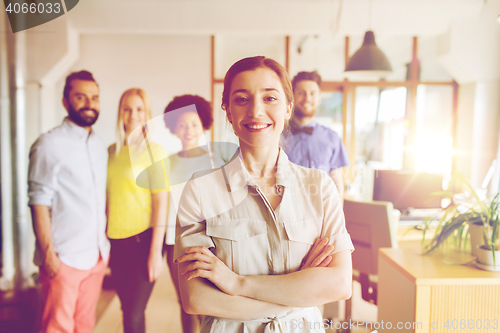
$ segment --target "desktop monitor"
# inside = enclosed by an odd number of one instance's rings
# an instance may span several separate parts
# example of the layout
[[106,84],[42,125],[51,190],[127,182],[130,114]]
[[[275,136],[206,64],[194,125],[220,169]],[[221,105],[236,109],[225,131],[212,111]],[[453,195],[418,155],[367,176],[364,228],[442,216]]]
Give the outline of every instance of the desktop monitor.
[[434,192],[442,191],[443,175],[420,172],[400,170],[375,170],[374,181],[373,200],[377,201],[388,201],[393,203],[394,208],[406,212],[411,208],[419,209],[434,208],[441,208],[442,196],[433,195]]

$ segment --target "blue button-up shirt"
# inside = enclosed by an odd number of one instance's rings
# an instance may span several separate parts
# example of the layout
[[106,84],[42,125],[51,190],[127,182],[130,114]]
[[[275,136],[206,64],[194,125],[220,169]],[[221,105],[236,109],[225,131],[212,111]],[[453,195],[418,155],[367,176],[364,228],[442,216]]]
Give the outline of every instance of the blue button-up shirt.
[[[97,135],[93,132],[89,132],[66,118],[61,125],[44,134],[33,144],[30,153],[28,184],[29,205],[41,205],[50,207],[51,215],[51,231],[53,246],[56,253],[61,261],[68,266],[82,270],[87,270],[96,265],[100,253],[104,260],[108,259],[110,244],[105,234],[106,224],[105,207],[106,201],[107,149]],[[37,246],[34,262],[37,266],[42,264],[40,251]]]
[[291,134],[282,134],[282,147],[288,156],[290,161],[301,166],[310,168],[319,169],[329,173],[333,170],[350,165],[347,153],[340,137],[332,130],[313,121],[309,126],[313,128],[313,133],[309,134],[302,132],[295,135]]

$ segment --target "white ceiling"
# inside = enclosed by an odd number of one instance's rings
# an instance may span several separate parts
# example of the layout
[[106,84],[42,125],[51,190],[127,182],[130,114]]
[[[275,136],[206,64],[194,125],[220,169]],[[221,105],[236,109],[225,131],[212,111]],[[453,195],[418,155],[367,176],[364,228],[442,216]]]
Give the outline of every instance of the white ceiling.
[[403,35],[408,36],[418,35],[422,37],[439,35],[448,31],[451,23],[458,20],[478,18],[487,0],[372,0],[370,13],[370,0],[207,0],[86,0],[80,2],[68,15],[73,26],[82,33],[134,33],[183,34],[269,34],[276,35],[331,34],[338,36],[361,35],[370,27],[379,36]]

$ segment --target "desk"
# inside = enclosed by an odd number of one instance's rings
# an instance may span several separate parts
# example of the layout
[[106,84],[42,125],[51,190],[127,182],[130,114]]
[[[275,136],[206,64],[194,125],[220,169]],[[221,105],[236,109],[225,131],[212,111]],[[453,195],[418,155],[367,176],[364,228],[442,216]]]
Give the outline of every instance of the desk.
[[[395,332],[435,333],[448,332],[452,333],[461,332],[500,332],[500,272],[491,272],[478,269],[473,264],[463,265],[448,265],[443,263],[442,256],[437,254],[422,256],[418,248],[404,248],[394,249],[384,248],[379,250],[378,285],[378,318],[377,325],[391,323],[393,329],[381,328],[377,328],[379,332]],[[398,322],[406,324],[407,328],[395,329]],[[414,323],[418,323],[413,327],[408,327]],[[489,323],[490,329],[484,329]]]

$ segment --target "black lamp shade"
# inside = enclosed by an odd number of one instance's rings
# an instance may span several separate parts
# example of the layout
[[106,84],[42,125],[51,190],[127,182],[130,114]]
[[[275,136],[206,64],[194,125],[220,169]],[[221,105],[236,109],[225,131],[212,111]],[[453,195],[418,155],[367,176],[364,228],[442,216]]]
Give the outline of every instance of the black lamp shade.
[[363,43],[359,50],[355,52],[346,65],[345,72],[367,76],[371,76],[384,77],[388,75],[392,72],[392,68],[388,59],[382,51],[375,43],[375,37],[373,31],[367,31],[365,34]]

